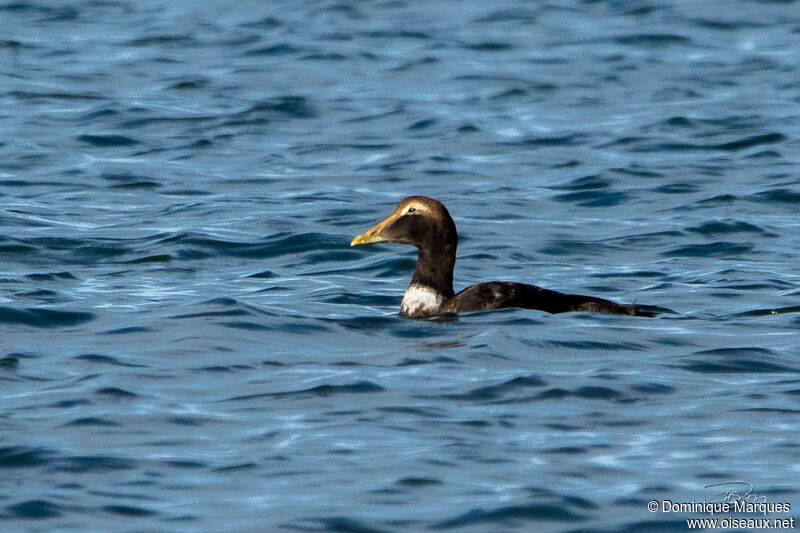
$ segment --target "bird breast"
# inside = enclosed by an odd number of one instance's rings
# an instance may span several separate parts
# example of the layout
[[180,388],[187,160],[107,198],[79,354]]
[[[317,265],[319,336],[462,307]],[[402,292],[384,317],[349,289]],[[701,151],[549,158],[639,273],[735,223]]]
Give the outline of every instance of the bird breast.
[[412,316],[430,314],[440,308],[444,301],[442,294],[429,287],[420,285],[410,285],[405,294],[401,306],[401,315]]

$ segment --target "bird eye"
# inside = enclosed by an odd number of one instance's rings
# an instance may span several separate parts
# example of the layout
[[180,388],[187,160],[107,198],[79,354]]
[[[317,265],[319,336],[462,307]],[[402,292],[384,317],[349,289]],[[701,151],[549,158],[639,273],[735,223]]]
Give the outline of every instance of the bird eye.
[[413,207],[409,207],[411,208],[408,208],[407,213],[413,213],[417,210]]

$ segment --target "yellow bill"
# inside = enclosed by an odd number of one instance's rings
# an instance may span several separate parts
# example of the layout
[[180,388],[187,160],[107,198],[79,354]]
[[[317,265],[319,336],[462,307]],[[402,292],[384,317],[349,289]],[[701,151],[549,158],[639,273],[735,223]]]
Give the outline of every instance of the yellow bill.
[[399,217],[398,213],[393,213],[392,215],[366,232],[355,237],[350,244],[352,246],[383,242],[387,240],[381,236],[381,231],[389,224]]

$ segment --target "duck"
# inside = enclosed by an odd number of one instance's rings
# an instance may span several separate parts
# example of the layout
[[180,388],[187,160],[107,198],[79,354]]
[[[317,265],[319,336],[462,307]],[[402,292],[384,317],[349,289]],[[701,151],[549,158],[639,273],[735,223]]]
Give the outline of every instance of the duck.
[[412,278],[401,303],[399,315],[404,318],[427,319],[473,312],[510,308],[534,309],[553,314],[571,312],[587,312],[636,316],[654,316],[636,304],[621,304],[598,297],[563,293],[528,284],[508,281],[491,281],[472,285],[457,293],[452,289],[458,237],[455,223],[444,205],[435,199],[424,196],[409,196],[399,203],[390,216],[367,231],[352,239],[350,247],[378,243],[397,243],[415,246],[418,250],[417,262]]

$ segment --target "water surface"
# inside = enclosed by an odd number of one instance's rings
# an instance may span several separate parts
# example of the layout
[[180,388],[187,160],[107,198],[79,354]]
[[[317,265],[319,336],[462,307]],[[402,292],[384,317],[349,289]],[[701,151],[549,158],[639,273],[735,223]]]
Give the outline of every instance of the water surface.
[[[800,406],[800,292],[798,20],[796,2],[476,2],[153,2],[3,2],[0,7],[0,254],[0,375],[3,405],[0,415],[1,518],[7,531],[632,531],[686,531],[686,514],[648,512],[648,500],[713,500],[718,492],[703,485],[737,479],[752,482],[758,495],[798,506]],[[499,278],[670,309],[656,319],[516,310],[471,314],[442,322],[400,320],[396,312],[414,266],[414,249],[393,244],[350,249],[349,240],[388,215],[400,199],[415,193],[445,202],[460,229],[456,287]]]

